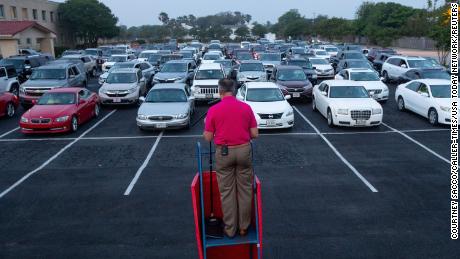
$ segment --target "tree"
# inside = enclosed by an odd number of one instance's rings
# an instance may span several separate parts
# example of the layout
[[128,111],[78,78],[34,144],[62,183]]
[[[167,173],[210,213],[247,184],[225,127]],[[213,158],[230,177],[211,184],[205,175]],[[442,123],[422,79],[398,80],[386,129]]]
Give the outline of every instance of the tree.
[[59,5],[58,12],[62,15],[58,25],[65,31],[72,35],[73,38],[82,40],[85,46],[95,47],[99,39],[104,38],[111,38],[119,35],[119,29],[116,25],[118,21],[118,18],[114,16],[109,8],[102,3],[96,0],[69,0]]
[[168,14],[164,12],[160,12],[159,16],[158,17],[159,20],[165,25],[169,22],[169,18]]
[[438,56],[440,63],[446,65],[448,56],[450,52],[451,45],[450,44],[451,39],[450,36],[450,29],[449,25],[450,19],[450,15],[449,11],[451,6],[446,3],[438,8],[434,6],[430,12],[430,16],[431,26],[428,34],[430,38],[435,41],[435,46],[437,50]]
[[271,30],[279,36],[286,38],[289,37],[299,38],[304,36],[310,33],[311,22],[301,15],[297,9],[291,9],[278,18],[278,22],[272,26],[271,25]]
[[235,35],[243,39],[245,39],[249,37],[250,36],[250,32],[247,26],[245,25],[243,25],[236,29],[234,33],[235,33]]
[[256,22],[254,22],[251,31],[252,35],[257,37],[262,38],[266,36],[264,35],[268,33],[267,27],[263,25]]

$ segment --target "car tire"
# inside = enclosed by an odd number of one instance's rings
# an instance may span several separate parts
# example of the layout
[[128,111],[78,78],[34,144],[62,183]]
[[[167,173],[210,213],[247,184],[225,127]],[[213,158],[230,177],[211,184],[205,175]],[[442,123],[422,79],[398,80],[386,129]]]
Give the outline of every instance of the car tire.
[[9,102],[6,107],[6,115],[8,118],[12,118],[15,114],[16,113],[16,109],[15,105],[11,102]]
[[430,108],[428,112],[428,120],[430,124],[434,126],[438,125],[439,121],[438,123],[438,114],[435,108]]
[[313,111],[317,111],[315,99],[313,96],[312,101],[312,109]]
[[11,93],[17,97],[19,97],[19,85],[15,84],[10,88],[10,93]]
[[328,126],[332,128],[333,126],[334,128],[334,125],[332,113],[330,109],[328,107],[327,114],[327,120]]
[[405,103],[403,97],[399,96],[398,98],[397,107],[399,111],[404,111],[405,109]]
[[98,104],[96,104],[94,108],[94,117],[97,118],[99,116],[100,112],[100,105]]
[[76,116],[75,115],[73,116],[72,117],[70,125],[70,128],[72,132],[76,132],[78,129],[78,120]]
[[390,83],[390,79],[388,75],[387,71],[383,71],[382,74],[384,78],[384,83]]

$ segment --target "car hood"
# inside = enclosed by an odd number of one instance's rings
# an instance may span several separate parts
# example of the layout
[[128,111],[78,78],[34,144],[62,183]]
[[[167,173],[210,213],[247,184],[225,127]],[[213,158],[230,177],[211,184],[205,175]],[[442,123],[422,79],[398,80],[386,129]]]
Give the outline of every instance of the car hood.
[[119,84],[114,84],[104,83],[102,87],[100,87],[106,90],[127,90],[133,88],[137,86],[137,83],[133,83]]
[[271,114],[278,113],[282,113],[287,111],[290,110],[290,106],[288,102],[284,100],[283,101],[267,102],[246,102],[252,109],[254,113]]
[[372,109],[381,108],[380,104],[372,98],[329,98],[329,100],[330,104],[334,106],[336,108],[346,108],[355,110],[356,109]]
[[238,76],[243,77],[251,78],[254,77],[260,77],[266,74],[266,72],[258,71],[246,71],[242,72],[238,72]]
[[433,98],[438,105],[447,107],[451,107],[452,103],[452,98]]
[[208,80],[195,80],[193,81],[193,85],[198,86],[217,86],[218,84],[218,80],[216,79],[210,79]]
[[186,113],[188,112],[189,106],[188,102],[163,103],[149,103],[143,102],[138,111],[138,114],[147,115],[174,115]]
[[185,72],[159,72],[155,74],[155,79],[162,80],[166,80],[178,78],[183,78],[187,75],[186,74]]
[[374,89],[385,89],[387,88],[385,84],[381,81],[380,80],[376,81],[356,81],[359,83],[364,86],[367,90]]
[[36,80],[28,80],[21,86],[26,87],[52,87],[65,86],[67,85],[67,81],[65,80],[50,80],[42,79],[38,79]]
[[307,80],[303,81],[277,81],[277,85],[278,84],[285,87],[290,88],[299,88],[311,85],[311,83]]
[[75,104],[70,104],[72,105],[35,105],[30,109],[23,115],[27,118],[51,118],[53,119],[61,116],[70,115],[72,114],[75,108]]

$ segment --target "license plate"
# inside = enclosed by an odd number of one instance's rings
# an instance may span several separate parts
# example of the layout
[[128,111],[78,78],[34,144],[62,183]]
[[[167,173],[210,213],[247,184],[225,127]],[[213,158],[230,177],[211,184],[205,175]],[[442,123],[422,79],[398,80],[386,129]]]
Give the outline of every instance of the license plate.
[[274,120],[267,120],[266,122],[267,126],[276,126],[276,121]]
[[158,123],[157,125],[156,123],[156,128],[166,128],[166,124],[164,123]]
[[121,98],[113,98],[113,102],[116,103],[120,103],[121,102]]
[[356,120],[356,125],[365,125],[366,123],[366,121],[364,120]]
[[207,94],[206,93],[205,98],[213,98],[213,94]]
[[295,98],[299,98],[300,97],[300,93],[293,93],[293,97]]

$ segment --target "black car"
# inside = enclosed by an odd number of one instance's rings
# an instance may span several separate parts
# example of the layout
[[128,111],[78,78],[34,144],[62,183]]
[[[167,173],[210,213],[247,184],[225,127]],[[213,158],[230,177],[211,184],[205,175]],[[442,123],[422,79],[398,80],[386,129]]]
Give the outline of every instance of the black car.
[[372,48],[369,50],[368,57],[367,55],[368,60],[372,62],[376,59],[378,55],[384,53],[394,55],[396,54],[396,51],[390,48]]
[[295,99],[304,99],[311,100],[313,87],[311,82],[307,78],[307,77],[301,68],[297,66],[293,66],[279,65],[281,66],[276,66],[269,80],[277,84],[282,91],[284,95],[291,95]]
[[315,69],[311,63],[305,59],[301,58],[290,58],[292,59],[288,59],[285,61],[285,65],[296,66],[298,66],[302,68],[310,82],[314,85],[316,85],[317,81],[317,74]]
[[384,53],[386,52],[378,54],[376,58],[374,59],[373,64],[374,69],[381,74],[381,71],[383,63],[390,57],[396,55],[391,53]]
[[21,83],[25,82],[31,74],[33,69],[40,66],[45,64],[48,63],[48,59],[47,59],[43,56],[38,56],[34,55],[30,56],[20,55],[16,55],[18,56],[12,56],[8,58],[6,58],[0,61],[0,64],[11,64],[15,67],[17,75],[18,75],[18,81]]
[[420,68],[418,69],[413,69],[409,70],[406,72],[401,76],[400,75],[399,81],[404,82],[413,81],[411,80],[420,79],[443,79],[450,80],[450,76],[448,72],[444,69],[440,68]]

